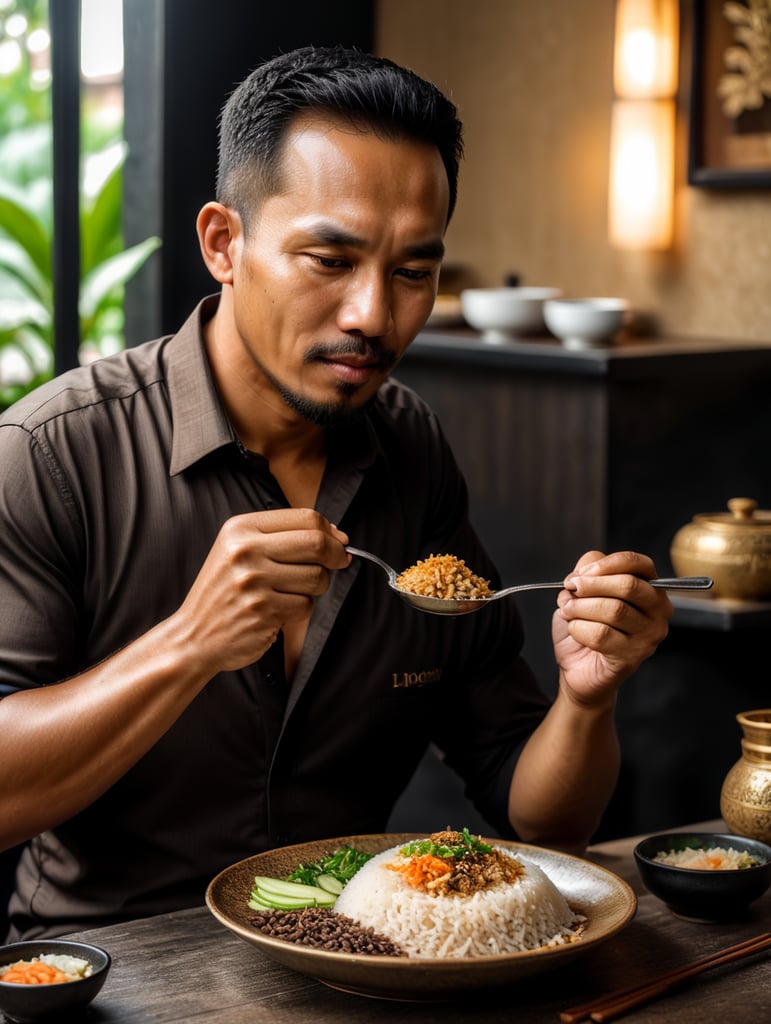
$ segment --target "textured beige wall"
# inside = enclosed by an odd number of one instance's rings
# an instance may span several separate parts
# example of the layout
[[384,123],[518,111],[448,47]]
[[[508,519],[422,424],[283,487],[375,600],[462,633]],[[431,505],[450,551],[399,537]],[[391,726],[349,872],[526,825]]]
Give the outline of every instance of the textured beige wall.
[[379,0],[376,50],[430,78],[453,98],[464,122],[466,154],[462,167],[459,204],[448,234],[447,270],[459,267],[458,277],[447,276],[446,283],[500,284],[508,271],[520,272],[524,284],[560,286],[569,295],[625,295],[657,334],[771,341],[771,190],[708,191],[686,185],[688,80],[681,83],[676,181],[676,245],[669,253],[643,253],[614,250],[606,240],[609,126],[612,97],[613,0]]

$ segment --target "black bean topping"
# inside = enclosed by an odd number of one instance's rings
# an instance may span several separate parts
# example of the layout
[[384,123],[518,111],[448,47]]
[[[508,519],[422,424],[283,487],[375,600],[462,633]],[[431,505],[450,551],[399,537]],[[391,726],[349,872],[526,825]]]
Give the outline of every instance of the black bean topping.
[[349,917],[336,913],[333,909],[313,907],[290,911],[270,910],[257,911],[251,917],[252,924],[263,934],[293,943],[322,949],[333,952],[356,953],[370,955],[407,956],[400,947],[385,936],[376,932],[372,927],[363,927]]

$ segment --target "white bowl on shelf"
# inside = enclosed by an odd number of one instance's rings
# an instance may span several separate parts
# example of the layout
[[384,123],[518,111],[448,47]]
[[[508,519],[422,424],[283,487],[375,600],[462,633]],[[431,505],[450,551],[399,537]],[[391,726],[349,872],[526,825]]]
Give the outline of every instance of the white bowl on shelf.
[[518,287],[474,288],[462,290],[460,296],[463,317],[469,326],[481,332],[483,341],[497,343],[505,342],[519,337],[537,335],[545,333],[543,313],[544,303],[561,295],[561,290],[553,287]]
[[611,344],[617,334],[630,318],[629,304],[625,299],[612,297],[570,298],[559,297],[545,301],[543,311],[544,321],[550,332],[558,338],[564,347],[574,349],[605,347]]

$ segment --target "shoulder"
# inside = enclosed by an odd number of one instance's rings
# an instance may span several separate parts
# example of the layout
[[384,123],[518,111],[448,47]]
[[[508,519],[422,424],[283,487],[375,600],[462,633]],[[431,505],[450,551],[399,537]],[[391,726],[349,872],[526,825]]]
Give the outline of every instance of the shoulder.
[[93,412],[104,411],[110,402],[125,400],[155,385],[164,378],[162,354],[168,338],[160,338],[97,360],[89,364],[67,371],[32,391],[9,408],[0,417],[0,427],[15,426],[33,434],[53,422],[59,422],[72,414],[89,410]]

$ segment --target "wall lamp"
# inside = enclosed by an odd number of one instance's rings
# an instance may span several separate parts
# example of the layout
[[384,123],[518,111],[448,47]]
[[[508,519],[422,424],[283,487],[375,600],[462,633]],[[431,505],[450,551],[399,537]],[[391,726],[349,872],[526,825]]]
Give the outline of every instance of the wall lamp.
[[667,249],[672,245],[673,231],[675,125],[675,100],[678,78],[679,16],[678,0],[617,0],[615,22],[614,59],[614,99],[611,118],[609,206],[609,238],[614,247],[630,249]]

